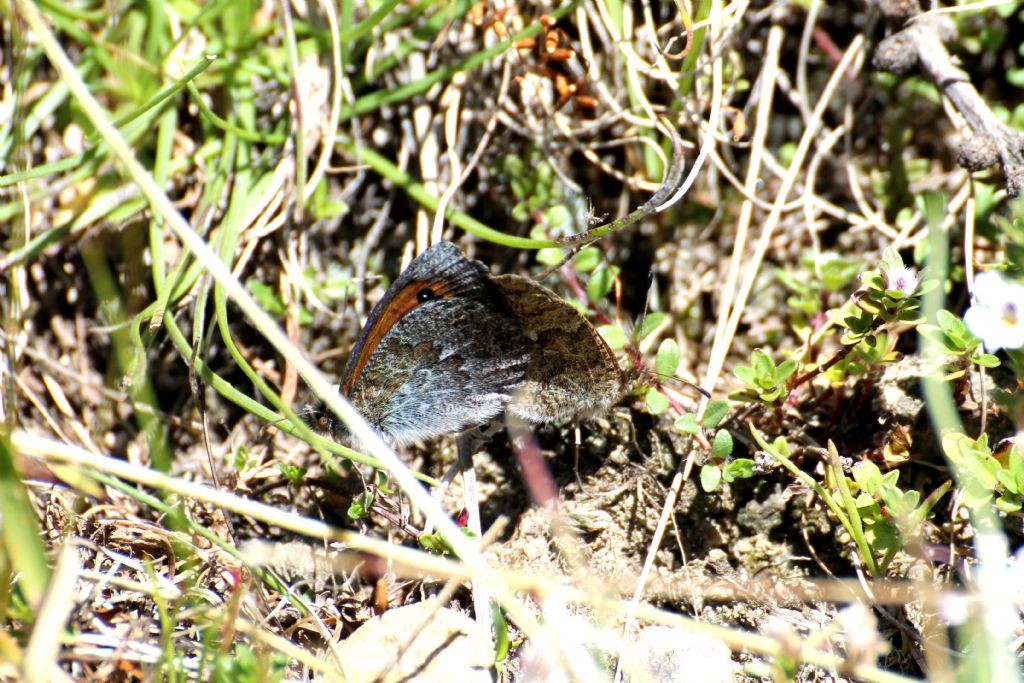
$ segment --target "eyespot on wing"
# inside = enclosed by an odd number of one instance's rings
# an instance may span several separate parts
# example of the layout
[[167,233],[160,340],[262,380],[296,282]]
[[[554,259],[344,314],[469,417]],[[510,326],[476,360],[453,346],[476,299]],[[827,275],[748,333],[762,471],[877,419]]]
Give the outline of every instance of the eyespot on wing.
[[399,445],[455,432],[485,423],[500,414],[527,371],[529,343],[501,291],[482,264],[466,258],[451,243],[438,243],[419,256],[399,277],[371,313],[347,365],[340,390],[382,435]]

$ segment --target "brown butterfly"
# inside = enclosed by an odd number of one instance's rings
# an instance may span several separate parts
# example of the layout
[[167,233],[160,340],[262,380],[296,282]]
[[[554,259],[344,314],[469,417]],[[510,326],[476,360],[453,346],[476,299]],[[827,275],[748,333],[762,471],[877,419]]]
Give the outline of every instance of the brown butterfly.
[[[455,245],[442,241],[425,250],[403,271],[373,310],[356,343],[343,374],[340,391],[381,435],[398,445],[458,432],[488,423],[505,410],[530,423],[559,423],[600,413],[621,399],[627,382],[611,350],[591,324],[575,308],[535,281],[516,275],[492,276],[482,263],[466,258]],[[344,427],[325,411],[309,410],[316,427],[344,438]]]

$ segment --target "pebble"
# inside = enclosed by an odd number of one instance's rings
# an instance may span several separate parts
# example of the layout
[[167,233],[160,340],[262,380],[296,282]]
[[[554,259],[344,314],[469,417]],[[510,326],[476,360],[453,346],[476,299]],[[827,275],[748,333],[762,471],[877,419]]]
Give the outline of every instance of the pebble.
[[343,663],[345,680],[355,683],[414,681],[418,683],[491,683],[494,654],[489,636],[468,615],[443,607],[439,608],[435,602],[427,601],[389,610],[365,623],[338,645],[339,659]]
[[726,644],[710,636],[685,629],[662,626],[651,626],[642,630],[624,655],[625,659],[623,668],[624,680],[628,683],[732,683],[734,666],[730,650]]

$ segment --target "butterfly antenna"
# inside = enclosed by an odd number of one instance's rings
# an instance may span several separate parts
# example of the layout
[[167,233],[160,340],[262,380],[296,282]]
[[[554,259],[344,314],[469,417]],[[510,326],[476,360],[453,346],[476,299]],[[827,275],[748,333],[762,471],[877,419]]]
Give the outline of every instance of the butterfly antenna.
[[680,377],[664,375],[655,371],[645,369],[646,374],[650,377],[654,378],[657,382],[662,384],[671,383],[679,383],[694,389],[706,398],[711,399],[712,397],[710,392],[697,384],[689,380]]
[[663,123],[668,131],[673,143],[673,153],[671,163],[664,175],[661,186],[646,202],[623,218],[556,240],[562,246],[573,247],[572,255],[581,248],[612,232],[616,232],[636,223],[650,215],[666,209],[677,201],[676,192],[682,182],[685,159],[682,142],[675,128],[663,117]]

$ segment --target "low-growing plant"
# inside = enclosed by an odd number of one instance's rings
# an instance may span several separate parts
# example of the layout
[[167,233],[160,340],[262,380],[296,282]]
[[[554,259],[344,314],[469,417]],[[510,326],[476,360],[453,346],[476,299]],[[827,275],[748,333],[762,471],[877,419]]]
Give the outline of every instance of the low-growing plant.
[[856,275],[861,266],[859,262],[843,259],[834,254],[823,254],[816,264],[813,252],[807,252],[802,259],[802,265],[808,271],[797,274],[779,268],[775,269],[775,277],[791,292],[785,301],[789,308],[790,324],[799,336],[806,339],[812,332],[817,323],[813,320],[824,310],[829,295],[834,295],[841,291]]
[[380,470],[373,470],[373,484],[353,500],[347,511],[348,517],[354,520],[360,520],[368,517],[379,495],[384,496],[390,496],[395,493],[395,489],[390,483],[387,472]]
[[[572,226],[572,214],[553,168],[539,149],[530,149],[524,157],[516,154],[509,154],[502,160],[502,170],[517,201],[509,213],[512,219],[521,223],[533,221],[532,235],[542,239],[555,235],[576,232]],[[557,263],[563,258],[559,249],[541,250],[538,256]]]
[[942,498],[952,485],[951,481],[946,482],[933,492],[922,502],[921,493],[915,490],[902,491],[897,484],[900,472],[896,469],[883,473],[874,462],[863,461],[854,465],[851,470],[850,492],[855,495],[856,511],[860,518],[866,540],[874,552],[881,557],[879,568],[883,573],[897,552],[906,545],[909,539],[918,534],[922,523],[927,519],[936,503]]
[[[838,341],[843,347],[829,359],[813,366],[803,375],[796,374],[801,365],[794,357],[777,363],[761,349],[753,351],[749,364],[736,367],[733,374],[747,386],[729,396],[733,399],[777,407],[787,399],[794,388],[823,373],[833,385],[841,385],[848,377],[877,371],[881,365],[898,360],[896,326],[918,326],[924,319],[920,312],[920,296],[939,284],[936,280],[923,281],[915,269],[906,266],[898,252],[892,247],[885,249],[879,267],[860,273],[861,289],[842,306],[822,312],[819,306],[822,294],[839,288],[849,280],[850,268],[847,262],[837,259],[826,261],[821,281],[814,285],[804,285],[786,273],[778,276],[794,294],[787,302],[793,307],[794,330],[809,342],[818,342],[832,327],[842,331]],[[811,339],[808,318],[823,313],[828,322],[815,332],[815,339]]]
[[728,413],[729,406],[727,401],[717,400],[709,402],[699,422],[695,413],[686,413],[675,420],[675,428],[682,433],[695,435],[704,430],[711,431],[711,447],[708,460],[701,468],[700,479],[703,490],[709,492],[716,490],[722,482],[731,483],[737,479],[751,478],[754,474],[754,461],[747,458],[731,458],[734,448],[733,436],[727,429],[717,429]]
[[350,505],[347,511],[347,515],[350,519],[357,520],[361,520],[368,517],[373,504],[377,498],[372,491],[366,491],[356,497]]
[[920,308],[919,297],[939,285],[937,280],[923,281],[915,269],[905,265],[897,250],[891,247],[884,249],[882,260],[878,268],[865,271],[860,277],[863,286],[847,307],[833,313],[839,324],[846,329],[840,342],[851,347],[874,336],[882,324],[893,323],[915,326],[924,321]]
[[[660,343],[655,359],[655,372],[657,377],[674,377],[680,360],[678,344],[672,339],[665,339]],[[646,408],[651,415],[659,415],[670,407],[670,402],[667,396],[653,384],[645,384],[641,390],[645,399]]]
[[852,348],[850,352],[840,356],[837,362],[824,369],[823,375],[834,385],[841,385],[848,377],[867,374],[878,370],[883,364],[893,362],[900,357],[895,347],[899,337],[883,332],[877,332],[864,339]]
[[877,579],[884,576],[892,559],[908,542],[919,534],[921,525],[927,519],[935,505],[953,485],[947,481],[922,500],[918,491],[904,491],[897,486],[899,472],[895,470],[883,474],[877,466],[867,461],[854,465],[851,478],[844,473],[836,447],[830,440],[824,453],[827,487],[796,466],[789,457],[788,448],[780,448],[779,438],[770,444],[758,430],[751,426],[753,437],[760,447],[814,491],[851,537],[860,560],[869,574]]
[[937,314],[937,324],[924,324],[918,327],[919,332],[933,341],[940,352],[953,357],[947,365],[944,379],[950,381],[963,378],[972,364],[980,367],[991,368],[999,366],[999,360],[995,355],[984,352],[980,339],[970,332],[962,319],[942,308]]
[[217,683],[272,683],[283,680],[288,661],[286,657],[280,653],[266,654],[258,654],[244,643],[238,643],[232,651],[218,654],[215,660],[211,680]]
[[[279,317],[284,317],[287,313],[287,307],[281,294],[276,289],[257,279],[251,279],[246,283],[249,290],[257,300],[263,309]],[[303,306],[299,306],[299,321],[301,325],[308,325],[312,323],[313,319],[312,313]]]
[[297,487],[301,487],[304,483],[305,476],[307,471],[306,467],[290,465],[286,463],[279,462],[277,465],[278,469],[288,481],[290,486]]
[[971,509],[993,502],[1000,511],[1011,513],[1019,512],[1024,504],[1024,446],[1014,443],[994,452],[989,445],[988,436],[984,434],[974,440],[962,433],[950,432],[943,437],[942,446],[947,459],[960,470],[963,484],[963,503]]
[[924,280],[914,268],[905,265],[897,250],[890,247],[885,249],[879,267],[860,273],[862,288],[841,307],[826,312],[832,324],[843,331],[839,340],[843,347],[838,353],[815,370],[825,375],[834,386],[840,384],[853,375],[862,375],[877,371],[881,366],[899,359],[896,348],[899,337],[894,328],[920,325],[924,320],[920,310],[920,297],[938,285],[938,280]]
[[778,405],[785,401],[789,394],[787,383],[799,367],[797,360],[789,359],[777,364],[764,352],[758,349],[752,352],[750,366],[741,365],[735,368],[733,372],[747,387],[731,394],[730,399],[749,402],[760,402],[771,405]]

